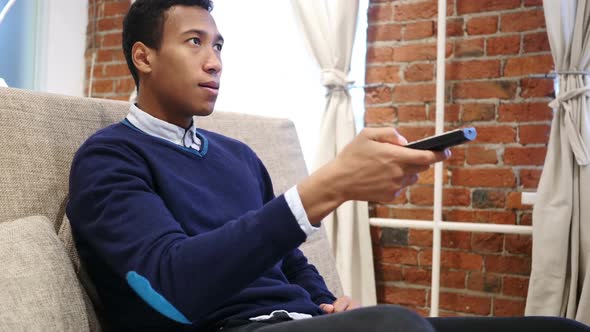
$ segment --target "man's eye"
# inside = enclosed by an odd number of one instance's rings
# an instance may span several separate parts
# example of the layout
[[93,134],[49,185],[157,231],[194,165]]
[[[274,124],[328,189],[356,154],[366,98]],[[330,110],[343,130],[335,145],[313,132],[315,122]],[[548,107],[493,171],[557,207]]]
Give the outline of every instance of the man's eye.
[[223,44],[215,44],[214,47],[219,51],[221,51],[223,47]]
[[199,45],[199,46],[201,45],[201,41],[200,39],[195,37],[196,38],[193,38],[189,39],[189,42],[194,45]]

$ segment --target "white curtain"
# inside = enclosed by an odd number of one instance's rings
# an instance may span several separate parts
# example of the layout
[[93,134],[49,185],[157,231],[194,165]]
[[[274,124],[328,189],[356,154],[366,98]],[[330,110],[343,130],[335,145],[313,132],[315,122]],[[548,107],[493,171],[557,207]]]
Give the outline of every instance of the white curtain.
[[590,0],[544,0],[544,12],[551,49],[559,82],[559,92],[556,99],[550,104],[554,110],[554,115],[546,158],[533,211],[533,252],[532,269],[526,307],[526,315],[551,315],[572,318],[590,325],[590,165],[590,75],[582,73],[590,70]]
[[[333,159],[356,134],[350,96],[348,89],[350,84],[347,77],[349,72],[359,4],[357,0],[292,0],[295,12],[314,56],[322,70],[321,83],[327,88],[326,105],[320,127],[320,136],[318,144],[318,152],[314,166],[314,170]],[[368,220],[368,206],[366,202],[349,201],[345,203],[323,221],[332,246],[344,292],[365,305],[375,305],[376,295],[369,221]]]

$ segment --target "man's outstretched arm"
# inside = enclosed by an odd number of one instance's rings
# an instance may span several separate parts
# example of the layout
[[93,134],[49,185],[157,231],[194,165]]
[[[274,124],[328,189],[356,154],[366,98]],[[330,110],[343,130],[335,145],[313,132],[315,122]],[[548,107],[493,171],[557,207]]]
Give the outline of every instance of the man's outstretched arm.
[[440,152],[417,150],[402,147],[408,142],[392,128],[366,128],[338,154],[336,158],[319,169],[297,185],[301,199],[310,222],[315,226],[319,225],[322,219],[344,202],[350,200],[355,200],[385,202],[391,201],[399,190],[416,182],[417,174],[428,169],[431,164],[447,159],[451,153],[447,150]]
[[[450,151],[436,152],[409,149],[402,147],[408,143],[405,138],[397,133],[394,128],[369,128],[364,130],[333,160],[315,172],[297,186],[301,200],[310,222],[315,226],[319,226],[323,218],[344,202],[350,200],[358,200],[387,202],[393,200],[398,191],[416,182],[418,178],[417,174],[428,169],[431,164],[447,159],[450,155]],[[313,270],[302,268],[303,272],[298,275],[294,271],[291,278],[308,290],[316,302],[325,313],[336,313],[361,307],[359,303],[346,295],[339,298],[322,298],[314,294],[315,288]],[[302,262],[301,256],[297,261],[304,266],[308,261]]]

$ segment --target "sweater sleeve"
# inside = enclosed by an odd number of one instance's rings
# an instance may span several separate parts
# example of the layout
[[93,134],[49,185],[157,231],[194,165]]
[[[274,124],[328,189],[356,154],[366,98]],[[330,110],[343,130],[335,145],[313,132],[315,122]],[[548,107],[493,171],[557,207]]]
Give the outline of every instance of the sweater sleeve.
[[[282,270],[290,283],[299,285],[309,293],[313,302],[318,305],[325,303],[332,303],[336,299],[333,294],[329,291],[322,277],[314,266],[308,263],[307,259],[299,249],[295,248],[288,253],[284,258],[282,265]],[[260,171],[261,187],[265,195],[265,201],[269,201],[274,198],[272,182],[267,170],[261,160],[257,158],[255,159]],[[294,214],[292,208],[290,213]],[[307,219],[306,214],[304,219]],[[300,224],[300,229],[302,229]]]
[[323,278],[321,276],[314,265],[308,263],[307,259],[299,249],[294,249],[283,259],[282,270],[290,283],[299,285],[309,293],[313,302],[318,305],[325,303],[332,304],[336,298],[328,289]]
[[221,227],[209,232],[188,236],[156,193],[148,167],[141,156],[128,147],[105,144],[90,144],[80,149],[73,162],[70,178],[70,200],[66,209],[77,241],[84,241],[120,278],[126,278],[132,289],[150,305],[169,318],[187,324],[203,318],[256,279],[304,241],[306,237],[293,216],[283,196],[270,199],[261,209],[249,212],[234,220],[229,220]]

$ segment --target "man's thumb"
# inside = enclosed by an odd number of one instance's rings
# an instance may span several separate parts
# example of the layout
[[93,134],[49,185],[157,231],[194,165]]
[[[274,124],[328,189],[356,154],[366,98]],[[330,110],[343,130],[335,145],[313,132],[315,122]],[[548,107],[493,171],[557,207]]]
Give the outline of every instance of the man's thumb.
[[366,132],[369,139],[380,142],[393,144],[403,146],[408,144],[408,141],[401,135],[397,131],[397,130],[391,127],[385,127],[383,128],[367,128]]

